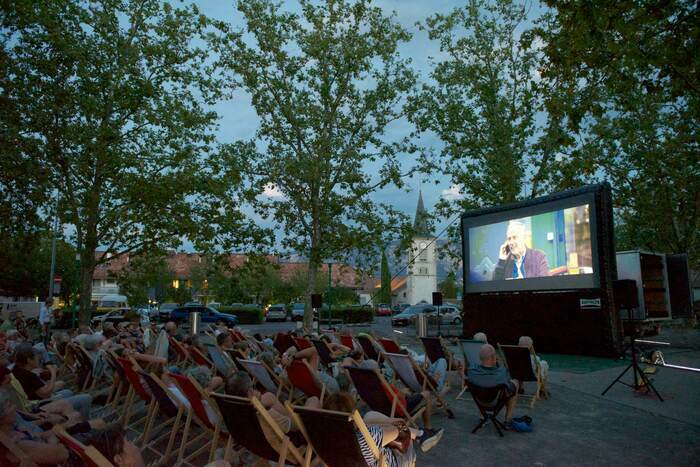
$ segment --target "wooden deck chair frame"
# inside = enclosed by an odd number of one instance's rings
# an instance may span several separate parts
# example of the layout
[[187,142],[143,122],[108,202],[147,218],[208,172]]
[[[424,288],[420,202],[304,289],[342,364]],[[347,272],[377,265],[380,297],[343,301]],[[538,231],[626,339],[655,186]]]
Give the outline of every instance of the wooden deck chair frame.
[[[450,408],[446,400],[443,399],[437,387],[437,382],[422,369],[415,361],[410,354],[385,353],[384,354],[387,361],[404,385],[414,392],[429,391],[440,403],[442,407],[445,411],[449,411]],[[399,364],[399,359],[407,362],[413,373],[407,374]]]
[[[138,371],[142,369],[136,361],[129,357],[118,357],[117,361],[124,371],[126,383],[129,387],[127,398],[124,405],[122,418],[120,422],[125,434],[129,430],[136,432],[139,436],[134,443],[139,444],[146,434],[146,428],[150,419],[154,406],[154,398],[146,390],[141,383]],[[134,407],[138,402],[137,397],[144,403],[146,410],[146,414],[142,417],[133,422],[130,421],[134,413]],[[136,428],[143,423],[143,429],[140,431]],[[128,362],[131,366],[128,369],[124,362]],[[130,374],[133,370],[133,375]],[[145,397],[148,393],[148,398]]]
[[[142,443],[141,450],[146,450],[160,457],[159,464],[166,464],[173,452],[175,439],[183,422],[183,416],[187,409],[177,397],[173,395],[169,388],[157,377],[155,373],[151,373],[143,376],[150,378],[152,382],[160,387],[177,411],[175,417],[170,417],[157,426],[153,426],[157,417],[161,412],[161,405],[158,397],[154,394],[154,400],[155,406],[148,423]],[[155,446],[167,438],[168,442],[164,451],[157,450]],[[169,431],[164,429],[171,427]],[[157,435],[152,439],[153,434]]]
[[[83,393],[90,392],[96,383],[94,376],[94,365],[89,355],[84,347],[78,343],[74,342],[69,344],[75,358],[76,364],[75,371],[76,379],[75,381],[78,392]],[[87,368],[87,373],[84,381],[80,382],[80,376],[83,371],[85,371],[84,368]]]
[[56,424],[52,430],[60,442],[62,444],[81,459],[86,467],[115,467],[113,463],[108,460],[102,453],[93,446],[86,446],[82,443],[68,434],[62,426]]
[[315,447],[318,443],[314,443],[313,437],[309,435],[308,431],[299,413],[300,411],[312,413],[316,412],[347,417],[354,425],[357,430],[361,433],[374,457],[376,459],[378,467],[387,467],[387,463],[385,458],[370,433],[368,428],[359,412],[355,410],[351,413],[332,411],[299,406],[294,406],[287,401],[285,405],[293,421],[307,441],[307,449],[304,462],[304,467],[310,467],[314,451],[317,454],[319,459],[327,465]]
[[215,370],[215,366],[211,360],[205,355],[200,351],[200,349],[194,346],[190,345],[188,349],[187,349],[193,360],[196,365],[206,366],[210,369]]
[[486,343],[482,341],[467,339],[461,339],[460,344],[463,358],[462,377],[462,387],[460,392],[456,398],[457,400],[462,399],[462,395],[468,390],[467,373],[470,366],[474,366],[480,364],[480,360],[478,358],[478,353],[472,354],[473,358],[469,358],[469,352],[464,349],[468,346],[472,346],[480,350],[481,346],[485,345]]
[[18,467],[40,467],[35,463],[19,448],[16,443],[3,433],[0,433],[0,444],[10,453],[20,461]]
[[[519,394],[518,401],[522,398],[530,399],[529,407],[533,408],[536,401],[544,397],[543,394],[546,394],[545,390],[544,383],[541,377],[541,368],[532,347],[527,349],[528,362],[529,366],[528,367],[531,371],[531,378],[523,378],[521,374],[512,375],[511,368],[513,361],[510,361],[511,365],[509,365],[508,354],[508,349],[524,349],[526,348],[515,345],[504,345],[498,344],[498,350],[501,354],[506,367],[511,373],[511,377],[517,379],[521,382],[521,387],[524,382],[536,382],[536,389],[533,395],[523,393]],[[535,361],[535,369],[532,369],[532,362]],[[521,352],[524,354],[524,351],[518,351]]]
[[192,362],[192,358],[187,350],[183,344],[173,337],[169,335],[168,338],[169,345],[174,348],[178,356],[177,360],[173,363],[181,368],[185,368],[189,366]]
[[[300,450],[294,445],[286,434],[282,430],[262,404],[256,397],[246,398],[217,393],[212,394],[213,400],[234,401],[241,403],[248,403],[252,405],[259,416],[258,423],[260,423],[260,417],[267,424],[276,438],[282,445],[281,451],[278,449],[265,438],[264,442],[268,444],[271,449],[279,454],[277,461],[278,467],[284,467],[288,460],[293,460],[299,465],[303,465],[305,459]],[[230,437],[235,438],[236,434],[234,430]],[[274,459],[264,459],[268,461]],[[245,446],[243,447],[250,450],[250,449]],[[261,431],[263,426],[260,426]],[[245,429],[245,427],[240,428]]]
[[[305,360],[299,359],[294,361],[289,365],[301,365],[307,370],[308,374],[311,378],[312,382],[319,388],[320,392],[320,396],[318,396],[320,400],[320,404],[322,405],[325,397],[326,391],[326,385],[315,376],[313,370],[309,364]],[[291,400],[294,395],[294,389],[297,389],[304,393],[306,397],[316,396],[316,394],[312,394],[308,393],[301,387],[296,385],[287,372],[287,378],[290,383],[292,387],[289,398]]]
[[[199,414],[195,408],[195,404],[189,391],[183,385],[186,379],[193,389],[197,391],[199,396],[199,402],[204,409],[204,401],[215,411],[216,407],[207,393],[192,376],[176,375],[171,373],[170,375],[176,382],[185,396],[191,404],[191,409],[187,411],[187,415],[182,437],[181,445],[178,451],[178,455],[176,465],[191,465],[190,460],[195,459],[209,448],[209,462],[213,461],[215,451],[219,441],[221,433],[222,415],[217,413],[218,419],[216,423],[212,423],[207,414]],[[185,454],[187,448],[208,435],[213,432],[213,438],[186,457]],[[189,442],[187,441],[191,430],[193,421],[203,429],[202,433],[195,437]],[[227,454],[230,449],[231,440],[229,435],[229,440],[227,443]],[[206,420],[202,419],[206,415]]]
[[[407,424],[413,427],[418,427],[416,421],[426,409],[424,405],[416,410],[412,415],[409,411],[406,406],[402,403],[379,371],[375,369],[369,369],[354,367],[344,366],[357,390],[359,397],[367,403],[371,410],[375,410],[382,413],[380,410],[371,406],[360,394],[361,390],[357,385],[355,379],[351,376],[355,370],[362,372],[369,372],[373,373],[385,391],[381,394],[388,399],[391,398],[391,409],[389,414],[383,414],[393,418],[401,418],[405,420]],[[405,416],[401,416],[398,412],[399,408]]]

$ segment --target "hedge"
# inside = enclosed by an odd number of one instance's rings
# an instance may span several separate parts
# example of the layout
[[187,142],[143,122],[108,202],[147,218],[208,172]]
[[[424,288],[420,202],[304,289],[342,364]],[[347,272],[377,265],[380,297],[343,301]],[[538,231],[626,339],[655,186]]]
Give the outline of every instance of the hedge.
[[230,306],[221,305],[218,309],[220,313],[237,315],[239,324],[262,324],[264,316],[262,309],[256,305]]
[[[360,323],[365,323],[372,322],[374,317],[374,310],[369,307],[345,306],[334,307],[331,308],[331,315],[332,319],[341,319],[345,324]],[[328,309],[326,308],[319,310],[319,315],[321,322],[328,317]]]

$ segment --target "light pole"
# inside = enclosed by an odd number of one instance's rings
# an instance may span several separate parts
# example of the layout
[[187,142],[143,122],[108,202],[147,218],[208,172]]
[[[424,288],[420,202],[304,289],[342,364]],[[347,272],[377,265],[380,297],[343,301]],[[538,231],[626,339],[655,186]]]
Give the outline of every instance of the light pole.
[[47,299],[53,297],[54,286],[53,282],[55,273],[56,253],[56,247],[58,224],[58,212],[59,198],[58,191],[56,191],[56,196],[52,237],[51,261],[49,283]]
[[327,327],[329,330],[331,326],[332,316],[332,302],[331,298],[332,278],[332,264],[329,260],[328,265],[328,288],[326,300],[328,305],[328,316]]

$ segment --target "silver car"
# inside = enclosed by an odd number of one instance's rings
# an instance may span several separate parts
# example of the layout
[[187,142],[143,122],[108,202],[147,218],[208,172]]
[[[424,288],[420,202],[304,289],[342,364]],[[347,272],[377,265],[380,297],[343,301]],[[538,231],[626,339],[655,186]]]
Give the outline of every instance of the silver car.
[[287,307],[283,304],[274,304],[269,307],[265,319],[267,321],[287,321]]

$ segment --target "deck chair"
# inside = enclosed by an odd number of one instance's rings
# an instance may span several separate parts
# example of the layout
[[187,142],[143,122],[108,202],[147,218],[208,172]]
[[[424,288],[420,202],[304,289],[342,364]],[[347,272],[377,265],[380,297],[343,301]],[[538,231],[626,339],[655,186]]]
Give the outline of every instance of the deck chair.
[[333,357],[331,352],[328,346],[325,341],[318,339],[312,339],[311,342],[316,349],[321,362],[324,367],[329,368],[338,361]]
[[399,354],[404,352],[397,343],[393,339],[387,338],[379,338],[378,341],[381,346],[385,352],[390,353]]
[[356,339],[362,348],[365,357],[375,361],[380,362],[381,360],[381,356],[374,346],[372,339],[367,336],[356,336]]
[[298,389],[304,393],[307,397],[315,396],[319,398],[322,405],[326,391],[326,386],[316,378],[312,369],[306,361],[302,360],[293,360],[286,369],[288,379],[294,388]]
[[[498,344],[498,348],[504,358],[506,366],[512,378],[516,379],[520,382],[536,382],[536,389],[534,395],[521,394],[520,397],[525,397],[530,398],[530,409],[534,406],[535,402],[541,398],[545,393],[544,383],[541,378],[541,372],[538,362],[532,349],[518,346]],[[533,361],[535,367],[533,370]]]
[[441,358],[445,359],[447,363],[447,371],[453,371],[455,364],[451,356],[447,355],[443,345],[443,341],[441,337],[420,337],[426,353],[427,360],[433,363]]
[[405,419],[408,424],[412,426],[416,426],[415,420],[420,416],[425,409],[424,403],[415,408],[413,413],[409,413],[406,407],[386,381],[378,370],[362,368],[350,366],[345,366],[356,389],[358,394],[364,402],[368,405],[370,409],[384,414],[392,418],[396,417]]
[[[31,460],[29,458],[17,445],[14,440],[10,439],[6,434],[0,432],[0,447],[4,448],[5,453],[0,450],[0,465],[6,465],[10,466],[17,465],[17,467],[38,467],[38,465]],[[19,464],[14,464],[6,453],[9,453],[19,460]]]
[[275,337],[273,344],[275,348],[276,348],[280,355],[284,353],[288,349],[293,346],[295,346],[295,343],[293,339],[290,334],[284,333],[278,333]]
[[327,467],[351,467],[367,465],[366,461],[356,435],[356,429],[362,434],[374,457],[377,461],[376,465],[380,467],[386,467],[386,462],[379,448],[376,444],[358,411],[347,413],[295,406],[293,407],[287,402],[287,407],[308,443],[314,449],[307,449],[307,459],[310,459],[310,454],[313,450]]
[[93,446],[86,446],[79,441],[68,434],[60,425],[53,426],[53,432],[61,444],[63,444],[70,451],[80,458],[83,463],[86,467],[114,467],[114,464],[111,462]]
[[486,388],[470,384],[470,389],[472,397],[481,415],[481,421],[473,428],[472,433],[476,433],[481,427],[489,421],[491,421],[498,432],[499,436],[503,437],[502,430],[505,429],[504,425],[496,418],[505,405],[506,401],[504,385]]
[[313,347],[311,341],[305,337],[295,337],[293,339],[298,350],[302,350]]
[[[178,458],[176,464],[189,464],[191,460],[195,459],[209,448],[209,462],[213,461],[214,453],[219,441],[219,436],[221,433],[221,415],[219,414],[218,420],[211,420],[205,406],[205,400],[212,409],[215,409],[214,403],[210,401],[205,392],[192,377],[171,373],[167,375],[174,379],[191,406],[191,410],[187,410],[187,416],[183,433],[182,443],[178,452]],[[193,421],[201,426],[205,430],[189,442],[187,441],[191,430]],[[185,457],[185,449],[191,445],[196,445],[201,439],[207,437],[211,437],[199,449]],[[227,443],[227,451],[229,447]]]
[[[155,400],[155,404],[148,422],[142,443],[141,451],[149,451],[161,459],[161,464],[166,464],[172,453],[176,436],[179,431],[183,416],[187,408],[174,396],[163,382],[154,374],[143,371],[139,371],[140,376],[149,388]],[[167,437],[168,442],[164,451],[157,450],[156,447]],[[160,425],[153,427],[154,423],[158,415],[162,415],[166,418]],[[152,438],[155,433],[160,435]]]
[[483,341],[473,340],[460,340],[464,362],[462,374],[462,389],[455,399],[461,399],[462,394],[468,389],[467,374],[468,367],[479,365],[480,361],[479,353],[482,347],[485,343]]
[[178,355],[178,359],[174,363],[181,368],[187,367],[190,363],[191,359],[190,355],[184,345],[176,339],[169,335],[168,337],[169,346],[173,347]]
[[389,364],[393,369],[405,386],[415,393],[420,393],[426,390],[430,391],[431,393],[440,403],[447,413],[449,418],[453,418],[454,416],[447,403],[441,396],[438,390],[438,384],[431,375],[427,374],[413,359],[410,355],[386,353],[384,355]]
[[79,393],[88,392],[93,389],[96,383],[94,376],[94,370],[92,361],[88,353],[80,344],[72,343],[70,345],[77,364],[76,373],[76,383]]
[[278,378],[278,376],[269,370],[264,363],[254,360],[248,360],[242,359],[238,361],[245,369],[248,374],[259,384],[269,392],[274,393],[279,399],[285,384]]
[[[117,357],[117,363],[121,366],[125,379],[129,386],[129,392],[124,407],[122,426],[124,430],[130,430],[138,432],[137,426],[143,423],[144,428],[140,433],[139,442],[143,435],[154,405],[154,399],[148,390],[144,387],[138,371],[142,369],[138,365],[133,359],[122,357]],[[131,418],[135,411],[137,401],[135,400],[137,396],[141,399],[147,408],[147,414],[132,423]]]
[[209,346],[208,349],[209,356],[209,360],[213,363],[215,369],[223,378],[227,378],[236,367],[235,363],[229,355],[223,352],[217,347],[213,346]]
[[[279,467],[289,464],[304,465],[304,457],[283,432],[268,412],[256,398],[251,399],[220,394],[212,392],[211,397],[221,413],[230,434],[243,447],[255,455],[265,460],[276,462]],[[275,449],[266,436],[260,423],[267,423],[269,428],[268,433],[272,433],[281,446],[280,450]]]
[[198,348],[194,346],[189,346],[187,349],[193,360],[197,365],[205,366],[211,369],[214,369],[214,365],[212,361]]
[[347,334],[338,334],[338,338],[343,346],[347,347],[351,349],[355,349],[355,344],[354,340],[352,336]]

